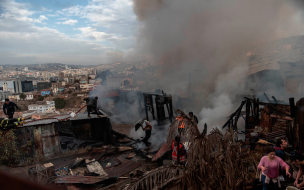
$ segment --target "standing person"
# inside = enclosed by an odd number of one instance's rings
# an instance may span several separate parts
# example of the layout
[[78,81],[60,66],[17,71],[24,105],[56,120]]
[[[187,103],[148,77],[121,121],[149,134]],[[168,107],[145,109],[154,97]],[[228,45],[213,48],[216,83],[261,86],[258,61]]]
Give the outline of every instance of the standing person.
[[141,141],[144,142],[147,148],[146,149],[148,150],[151,144],[152,143],[148,142],[148,141],[151,136],[152,130],[152,126],[146,119],[145,122],[146,126],[143,128],[142,128],[144,132],[145,130],[145,138]]
[[263,190],[277,190],[281,187],[279,177],[279,168],[281,167],[286,170],[286,175],[290,177],[291,175],[289,172],[290,167],[280,158],[276,156],[275,155],[275,149],[271,147],[267,147],[266,150],[267,155],[263,157],[262,158],[258,166],[258,170],[262,170],[261,179],[260,179],[263,183]]
[[88,117],[92,117],[90,116],[90,112],[93,108],[93,112],[94,110],[98,115],[97,107],[97,103],[98,97],[96,96],[95,98],[91,98],[88,100],[87,107]]
[[[284,149],[288,147],[288,145],[287,141],[283,138],[278,138],[280,139],[277,139],[276,145],[274,147],[275,151],[275,155],[279,157],[285,162],[285,158],[286,156],[284,150]],[[280,169],[280,178],[279,176],[280,181],[285,181],[286,176],[287,177],[284,173],[280,167],[279,171]]]
[[17,110],[18,113],[19,111],[18,106],[13,102],[6,98],[5,101],[5,103],[3,105],[3,111],[7,118],[11,119],[11,117],[12,119],[15,111],[15,106]]
[[[185,149],[183,145],[180,141],[180,138],[178,134],[175,138],[175,140],[172,144],[172,150],[173,148],[172,155],[172,159],[174,163],[174,164],[178,164],[177,163],[178,158],[177,160],[178,155],[177,154],[179,154],[179,164],[185,164],[186,160],[186,153]],[[177,146],[179,152],[177,153]]]
[[284,161],[285,161],[285,155],[286,157],[284,150],[286,147],[287,149],[288,144],[286,140],[283,138],[279,138],[277,141],[275,146],[274,147],[275,151],[275,155],[279,157]]
[[189,117],[196,122],[197,125],[198,123],[198,119],[194,114],[193,116],[193,112],[189,112]]

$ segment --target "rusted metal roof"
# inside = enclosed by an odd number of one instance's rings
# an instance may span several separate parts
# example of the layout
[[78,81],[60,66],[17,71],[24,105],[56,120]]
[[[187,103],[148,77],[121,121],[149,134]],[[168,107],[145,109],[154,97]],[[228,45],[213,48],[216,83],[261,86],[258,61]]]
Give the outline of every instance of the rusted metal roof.
[[141,165],[142,164],[138,163],[128,160],[125,161],[121,164],[120,165],[110,169],[106,170],[106,173],[107,171],[109,177],[119,177],[135,169]]
[[104,177],[88,176],[83,176],[77,175],[79,176],[59,176],[55,181],[55,183],[70,183],[75,184],[75,183],[92,184],[97,183],[102,181],[108,178]]

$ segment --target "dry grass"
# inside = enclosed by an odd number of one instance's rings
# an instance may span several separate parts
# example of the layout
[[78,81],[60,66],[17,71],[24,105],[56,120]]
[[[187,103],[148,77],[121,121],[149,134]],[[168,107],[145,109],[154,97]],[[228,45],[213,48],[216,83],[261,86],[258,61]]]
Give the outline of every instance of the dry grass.
[[[248,172],[247,168],[248,162],[244,161],[241,156],[241,143],[236,142],[232,131],[229,131],[224,134],[216,128],[208,136],[201,135],[196,125],[190,118],[180,111],[181,116],[184,118],[185,128],[181,134],[182,139],[189,142],[189,149],[187,153],[187,162],[185,167],[178,167],[174,166],[158,168],[146,174],[134,184],[130,184],[124,189],[133,190],[144,190],[163,189],[171,183],[177,185],[179,189],[197,190],[198,189],[213,189],[234,190],[245,189],[246,183],[246,179]],[[171,144],[177,132],[181,121],[175,120],[170,127],[167,141]],[[257,163],[252,160],[253,165]]]

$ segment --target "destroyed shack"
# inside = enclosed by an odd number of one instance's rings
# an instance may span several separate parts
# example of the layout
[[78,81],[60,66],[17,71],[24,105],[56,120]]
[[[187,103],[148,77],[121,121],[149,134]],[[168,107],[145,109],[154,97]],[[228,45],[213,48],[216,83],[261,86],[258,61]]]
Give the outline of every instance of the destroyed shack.
[[[15,132],[17,139],[17,147],[20,149],[27,149],[23,153],[20,159],[23,163],[28,158],[42,157],[47,159],[60,156],[60,155],[92,145],[97,144],[107,144],[112,142],[112,136],[110,119],[105,115],[98,117],[94,115],[89,119],[85,114],[78,114],[77,117],[73,118],[67,115],[65,116],[56,116],[52,118],[29,121],[16,129]],[[23,145],[29,145],[26,147]]]

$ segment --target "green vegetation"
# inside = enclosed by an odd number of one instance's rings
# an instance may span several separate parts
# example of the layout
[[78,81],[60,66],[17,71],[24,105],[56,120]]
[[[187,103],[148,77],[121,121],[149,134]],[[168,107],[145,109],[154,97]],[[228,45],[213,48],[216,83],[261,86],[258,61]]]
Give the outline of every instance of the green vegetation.
[[19,96],[20,99],[24,100],[26,97],[25,93],[24,95],[22,92]]
[[39,101],[43,101],[44,99],[44,97],[43,96],[39,96],[38,99]]
[[10,165],[18,163],[19,158],[20,154],[17,148],[17,144],[16,141],[17,137],[16,137],[14,132],[15,130],[4,131],[0,130],[0,164]]
[[55,102],[55,108],[58,109],[63,109],[65,107],[66,103],[66,101],[62,98],[55,98],[53,99]]

